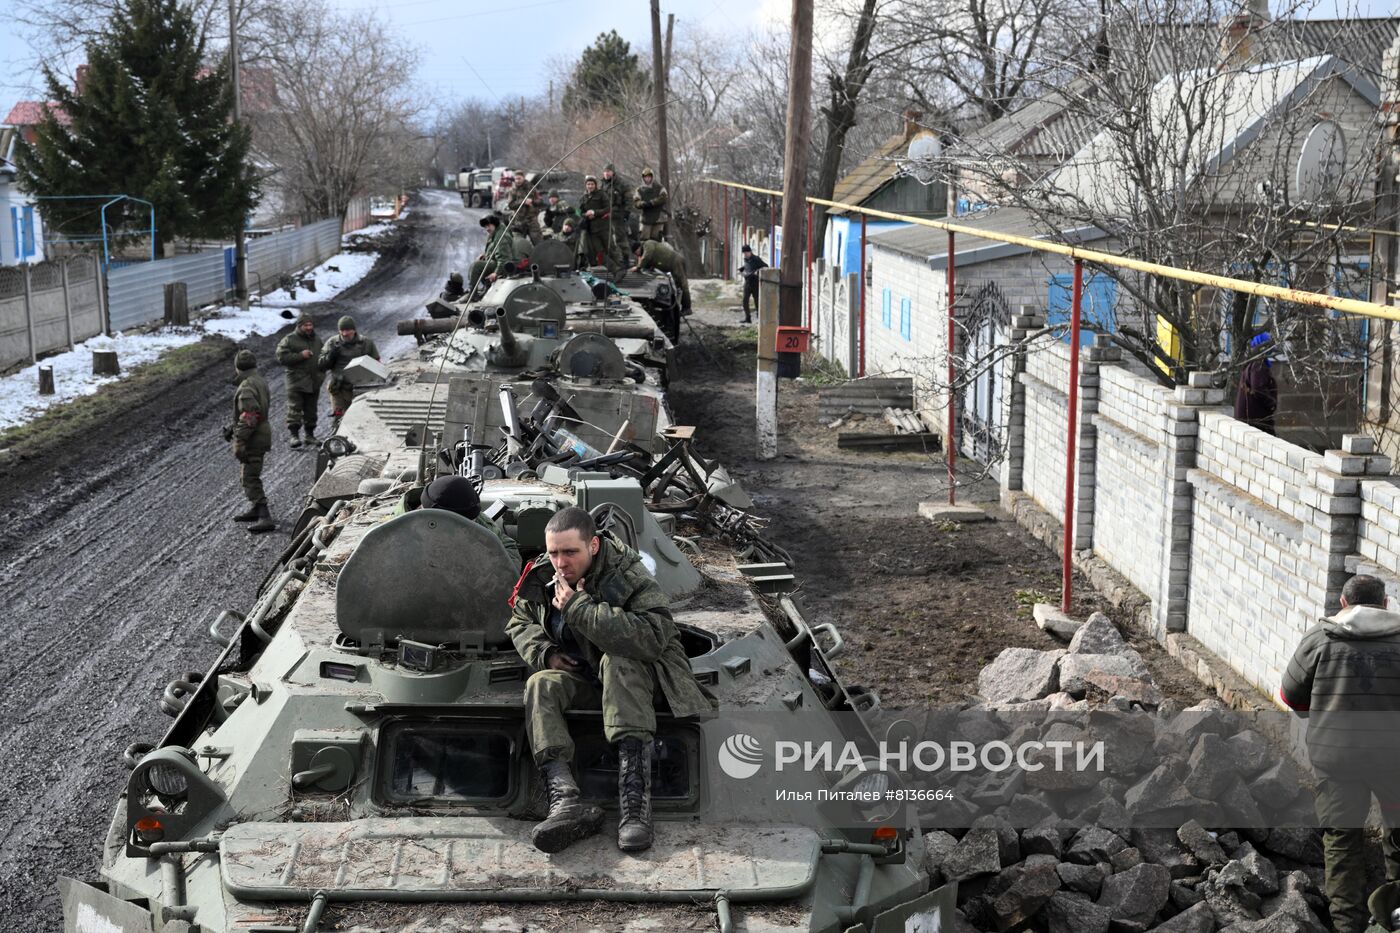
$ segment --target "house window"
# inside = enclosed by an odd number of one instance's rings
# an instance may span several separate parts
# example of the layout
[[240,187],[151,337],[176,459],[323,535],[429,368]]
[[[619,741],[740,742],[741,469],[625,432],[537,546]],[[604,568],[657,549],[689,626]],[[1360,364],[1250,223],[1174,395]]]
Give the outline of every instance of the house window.
[[[1094,333],[1112,333],[1116,331],[1116,318],[1115,311],[1117,283],[1111,276],[1094,273],[1085,273],[1081,310],[1081,347],[1092,344]],[[1049,281],[1047,301],[1047,326],[1064,328],[1058,332],[1061,342],[1069,343],[1069,327],[1072,302],[1073,276],[1069,272],[1052,276]]]
[[25,258],[35,256],[34,206],[24,206],[23,211],[22,223],[23,255]]
[[892,294],[890,289],[886,288],[882,292],[882,323],[885,328],[890,328],[892,325]]
[[901,298],[900,305],[900,334],[905,341],[911,340],[911,300],[908,298]]

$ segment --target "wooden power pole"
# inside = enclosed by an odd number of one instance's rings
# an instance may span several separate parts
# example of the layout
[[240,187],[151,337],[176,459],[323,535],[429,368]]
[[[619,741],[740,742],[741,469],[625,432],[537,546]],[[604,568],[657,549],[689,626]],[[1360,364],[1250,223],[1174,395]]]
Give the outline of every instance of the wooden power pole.
[[[780,270],[781,294],[779,323],[784,326],[802,326],[802,265],[805,252],[806,180],[811,139],[810,86],[812,63],[813,0],[792,0],[791,43],[788,73],[788,123],[785,143]],[[780,355],[780,376],[795,377],[800,373],[800,354],[785,353]]]
[[659,176],[661,185],[669,190],[669,160],[666,103],[666,80],[665,67],[666,63],[663,49],[659,0],[651,0],[650,5],[653,54],[653,86],[654,100],[657,112]]

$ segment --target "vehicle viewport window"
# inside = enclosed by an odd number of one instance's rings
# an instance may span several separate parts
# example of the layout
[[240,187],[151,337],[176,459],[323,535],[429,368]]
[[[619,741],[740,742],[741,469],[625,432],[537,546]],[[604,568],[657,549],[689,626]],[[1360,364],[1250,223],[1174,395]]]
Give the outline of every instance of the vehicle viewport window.
[[469,731],[457,726],[405,726],[392,732],[387,743],[388,770],[387,795],[391,802],[482,802],[499,800],[507,796],[510,788],[512,745],[509,735],[499,731]]

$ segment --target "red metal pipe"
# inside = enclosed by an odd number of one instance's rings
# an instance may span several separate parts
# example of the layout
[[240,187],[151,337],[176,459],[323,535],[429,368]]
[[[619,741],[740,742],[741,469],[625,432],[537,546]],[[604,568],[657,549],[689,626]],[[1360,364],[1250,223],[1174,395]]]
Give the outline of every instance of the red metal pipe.
[[947,237],[947,376],[948,389],[946,458],[948,482],[948,501],[950,505],[956,505],[956,451],[957,443],[954,351],[955,347],[955,233],[948,230]]
[[860,256],[859,263],[859,367],[858,376],[862,377],[866,376],[866,257],[867,235],[867,215],[861,214]]
[[723,206],[723,225],[724,229],[723,236],[724,247],[723,260],[724,264],[723,279],[727,281],[731,278],[730,241],[731,233],[729,223],[729,193],[727,188],[722,188]]
[[1083,262],[1076,258],[1073,269],[1073,284],[1070,317],[1070,356],[1068,396],[1067,459],[1064,510],[1064,540],[1062,570],[1062,590],[1061,611],[1069,613],[1072,594],[1072,561],[1074,530],[1074,522],[1078,388]]
[[805,249],[806,271],[806,326],[810,330],[812,326],[814,299],[811,280],[812,254],[813,205],[809,202],[806,206],[806,230]]

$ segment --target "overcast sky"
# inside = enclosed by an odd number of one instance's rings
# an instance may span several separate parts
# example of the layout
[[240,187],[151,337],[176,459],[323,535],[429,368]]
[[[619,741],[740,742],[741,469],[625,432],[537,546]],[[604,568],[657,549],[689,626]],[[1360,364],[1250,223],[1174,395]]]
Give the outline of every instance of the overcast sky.
[[[599,33],[614,29],[635,48],[650,48],[649,0],[521,0],[517,3],[494,0],[330,0],[343,10],[373,9],[423,50],[418,78],[435,101],[447,103],[471,97],[493,100],[541,94],[547,91],[552,59],[574,59]],[[677,29],[699,27],[743,41],[752,32],[786,21],[791,0],[662,0],[663,12],[677,15]],[[8,28],[0,27],[0,119],[16,99],[38,98],[40,83],[27,45]],[[1395,16],[1400,0],[1318,0],[1311,17],[1334,15],[1337,4],[1351,9],[1351,15]]]

